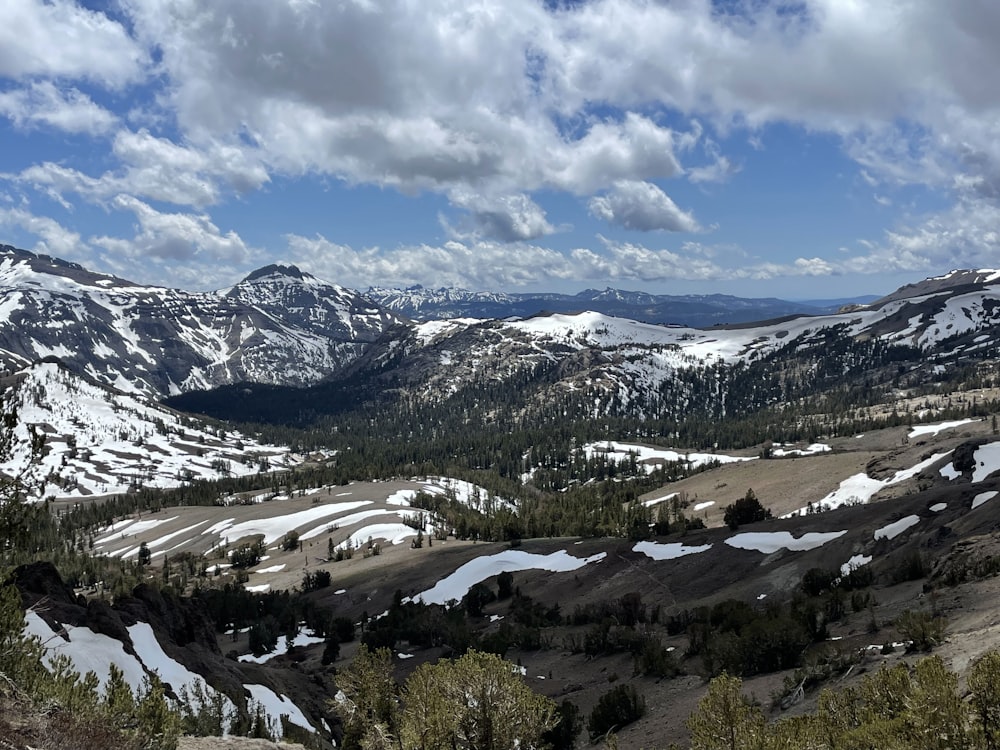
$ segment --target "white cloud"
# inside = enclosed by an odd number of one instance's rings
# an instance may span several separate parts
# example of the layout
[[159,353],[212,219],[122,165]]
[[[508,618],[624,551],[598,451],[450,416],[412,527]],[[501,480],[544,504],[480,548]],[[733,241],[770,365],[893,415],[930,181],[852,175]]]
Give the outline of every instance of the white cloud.
[[506,242],[531,240],[557,231],[547,220],[545,211],[527,196],[523,194],[496,196],[483,195],[459,188],[450,194],[452,204],[469,212],[465,223],[469,232],[455,231],[456,238],[461,238],[467,235],[474,237],[481,236]]
[[786,276],[822,276],[841,272],[834,265],[818,258],[796,260],[789,264],[754,263],[743,265],[723,265],[708,257],[700,246],[684,247],[678,252],[665,249],[651,249],[638,244],[617,242],[601,237],[604,253],[583,247],[564,252],[527,243],[501,243],[486,241],[452,241],[440,246],[404,246],[389,250],[370,248],[360,250],[330,241],[320,235],[312,238],[288,235],[288,259],[317,276],[346,286],[365,287],[375,278],[383,286],[454,286],[473,289],[496,289],[557,282],[621,282],[681,280],[696,281],[760,280]]
[[592,198],[589,202],[590,213],[597,218],[629,230],[648,231],[658,230],[692,232],[699,231],[699,226],[691,214],[683,211],[656,185],[647,182],[623,180],[615,183],[612,189],[605,195]]
[[661,179],[682,171],[674,152],[691,134],[679,134],[642,114],[627,112],[595,120],[577,120],[571,136],[561,131],[552,114],[556,103],[544,82],[554,61],[547,56],[557,17],[532,0],[488,0],[472,5],[444,2],[339,5],[220,0],[207,6],[182,0],[158,0],[129,6],[142,39],[163,49],[163,69],[171,83],[166,93],[183,130],[196,141],[207,135],[224,140],[245,129],[273,169],[291,175],[318,172],[337,176],[351,183],[375,183],[408,191],[465,189],[492,195],[515,195],[551,187],[585,196],[620,179]]
[[526,243],[504,243],[486,240],[470,241],[449,241],[440,246],[417,245],[385,250],[377,248],[356,249],[330,241],[321,236],[312,238],[288,235],[288,260],[308,270],[316,276],[348,286],[363,288],[378,280],[378,284],[386,286],[405,286],[416,284],[431,286],[455,286],[473,289],[492,289],[521,286],[554,279],[574,278],[574,270],[566,256],[551,249]]
[[248,246],[236,232],[230,231],[224,233],[204,214],[164,213],[131,196],[120,195],[111,202],[113,209],[132,212],[137,220],[133,238],[99,236],[91,238],[91,244],[104,249],[103,262],[122,275],[128,276],[128,269],[142,265],[147,279],[159,275],[170,283],[187,288],[205,289],[230,283],[242,270],[265,259],[260,252]]
[[0,5],[0,76],[15,79],[34,77],[49,77],[85,79],[116,88],[138,79],[147,60],[146,52],[130,35],[122,25],[102,13],[84,8],[70,0],[4,0]]
[[8,209],[0,209],[0,227],[18,228],[40,239],[32,249],[38,253],[48,254],[67,259],[80,258],[82,249],[87,246],[82,242],[79,234],[66,228],[51,218],[35,215],[22,208],[12,208]]
[[29,87],[0,92],[0,113],[10,119],[17,127],[26,129],[42,126],[46,126],[72,133],[82,133],[97,135],[107,132],[114,126],[117,120],[116,116],[96,103],[88,96],[75,88],[60,89],[50,81],[38,81],[32,83]]
[[[16,175],[20,187],[39,190],[66,204],[71,196],[137,214],[140,252],[107,237],[104,245],[135,259],[190,254],[190,261],[227,254],[233,264],[248,250],[237,235],[221,233],[203,213],[145,215],[151,201],[203,209],[265,186],[272,177],[329,176],[339,181],[445,194],[467,219],[457,227],[454,244],[373,251],[344,250],[341,271],[353,272],[366,262],[402,278],[432,276],[524,284],[534,278],[643,278],[625,262],[654,275],[662,263],[681,262],[683,278],[718,278],[932,269],[986,260],[996,246],[990,227],[1000,203],[1000,82],[987,73],[1000,67],[1000,5],[979,0],[934,3],[923,0],[820,0],[747,2],[604,0],[552,5],[532,0],[313,3],[288,0],[124,0],[106,15],[67,0],[8,0],[0,5],[0,112],[22,128],[46,127],[98,136],[115,132],[109,157],[98,170],[74,160],[41,162]],[[665,180],[684,177],[696,184],[723,181],[741,166],[712,140],[738,131],[755,144],[772,123],[789,123],[813,134],[833,134],[880,199],[900,185],[923,185],[956,202],[952,209],[893,230],[856,258],[723,265],[703,255],[622,245],[567,254],[529,244],[558,229],[561,216],[545,214],[539,192],[566,192],[586,200],[592,214],[619,228],[694,231],[698,222],[672,202]],[[100,105],[95,86],[138,95],[125,102],[150,130],[129,131]]]
[[96,178],[70,167],[48,162],[29,167],[13,178],[62,200],[67,193],[76,193],[93,202],[103,202],[123,194],[181,205],[201,207],[218,203],[222,198],[221,184],[238,193],[245,193],[263,186],[270,179],[266,169],[257,159],[252,149],[213,140],[199,145],[179,145],[167,139],[154,136],[144,129],[137,132],[122,130],[115,136],[112,146],[113,153],[122,163],[122,169],[107,172]]

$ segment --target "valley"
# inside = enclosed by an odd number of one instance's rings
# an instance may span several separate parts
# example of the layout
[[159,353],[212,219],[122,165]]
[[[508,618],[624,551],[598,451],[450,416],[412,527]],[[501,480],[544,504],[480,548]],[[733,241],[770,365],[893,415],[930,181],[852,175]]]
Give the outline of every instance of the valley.
[[[398,685],[432,665],[480,651],[505,657],[533,691],[560,706],[563,734],[545,740],[554,749],[598,743],[649,749],[693,742],[689,724],[714,676],[736,675],[771,723],[817,712],[822,689],[856,686],[883,666],[912,665],[931,651],[964,678],[983,654],[1000,646],[995,598],[1000,559],[996,538],[1000,461],[997,355],[1000,278],[992,271],[959,272],[913,284],[881,299],[832,312],[701,328],[659,325],[588,311],[499,318],[407,319],[402,307],[315,279],[290,266],[268,266],[214,295],[148,288],[6,247],[0,271],[7,316],[0,322],[5,420],[2,438],[4,561],[26,604],[25,634],[38,636],[45,664],[62,654],[78,672],[94,670],[104,690],[118,668],[135,695],[155,670],[182,714],[185,734],[265,735],[314,747],[357,746],[359,728],[336,696],[368,649],[386,649]],[[599,708],[606,695],[642,697],[644,714],[604,726]]]

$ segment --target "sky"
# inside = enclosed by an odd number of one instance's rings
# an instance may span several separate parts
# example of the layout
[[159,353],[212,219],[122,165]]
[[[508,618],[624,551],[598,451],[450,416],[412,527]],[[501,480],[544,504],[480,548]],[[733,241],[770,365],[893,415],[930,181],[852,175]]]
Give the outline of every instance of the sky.
[[312,0],[4,0],[0,5],[0,241],[145,283],[200,290],[226,287],[260,266],[284,261],[343,286],[458,286],[475,290],[570,292],[605,286],[674,294],[722,293],[802,299],[877,294],[955,268],[1000,267],[1000,3],[990,0]]

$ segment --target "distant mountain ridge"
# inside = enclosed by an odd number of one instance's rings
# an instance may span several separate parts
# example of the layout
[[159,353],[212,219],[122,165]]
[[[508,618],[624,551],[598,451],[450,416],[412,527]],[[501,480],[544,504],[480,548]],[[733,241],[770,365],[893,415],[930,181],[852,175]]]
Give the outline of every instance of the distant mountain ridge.
[[698,295],[670,295],[614,289],[588,289],[575,294],[475,292],[457,288],[428,289],[420,285],[403,289],[372,287],[366,291],[366,296],[400,315],[419,321],[465,318],[500,319],[513,317],[526,318],[543,312],[556,313],[575,313],[590,311],[657,324],[705,327],[720,324],[743,323],[794,315],[811,315],[835,312],[842,304],[870,302],[877,298],[869,297],[823,303],[795,302],[774,298],[745,298],[720,294]]

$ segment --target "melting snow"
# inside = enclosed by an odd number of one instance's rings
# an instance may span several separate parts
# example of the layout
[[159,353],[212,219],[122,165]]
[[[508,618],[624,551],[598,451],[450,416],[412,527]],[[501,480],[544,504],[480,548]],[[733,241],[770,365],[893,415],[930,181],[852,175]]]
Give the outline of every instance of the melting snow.
[[[251,654],[242,655],[237,658],[241,662],[248,662],[260,664],[264,663],[276,657],[287,653],[289,644],[287,638],[280,638],[277,643],[274,651],[262,655],[258,657]],[[292,641],[291,647],[303,647],[315,644],[324,643],[324,638],[316,636],[310,636],[303,632],[299,632]]]
[[973,473],[972,482],[978,482],[982,481],[1000,468],[1000,442],[994,442],[982,446],[977,449],[974,456],[976,463],[976,467]]
[[684,452],[647,446],[610,441],[590,443],[583,447],[588,460],[596,455],[602,455],[619,462],[628,460],[630,456],[634,456],[637,462],[646,462],[646,470],[649,474],[656,470],[656,462],[685,463],[691,468],[697,468],[709,463],[717,462],[721,464],[756,460],[756,457],[740,457],[714,453]]
[[565,550],[560,550],[547,555],[535,554],[517,550],[507,550],[496,554],[479,557],[464,564],[451,574],[438,582],[430,589],[412,598],[416,601],[422,601],[426,604],[444,604],[452,600],[459,601],[473,585],[505,571],[512,572],[533,569],[539,569],[555,572],[567,572],[576,570],[588,564],[601,561],[606,557],[606,552],[585,558],[578,558],[568,554]]
[[873,533],[876,540],[884,538],[891,540],[898,536],[908,529],[920,522],[920,517],[916,515],[909,515],[905,517],[878,529]]
[[919,425],[912,428],[907,437],[912,439],[926,434],[935,435],[942,431],[978,421],[977,419],[965,419],[954,421],[948,421],[937,424],[923,425]]
[[286,696],[277,694],[266,686],[255,684],[247,684],[243,686],[250,692],[252,699],[263,706],[264,710],[276,725],[276,729],[281,730],[279,717],[283,715],[287,716],[289,721],[306,729],[312,729],[310,724],[301,710]]
[[[911,478],[917,475],[926,468],[950,454],[950,452],[934,454],[929,458],[916,464],[908,469],[898,471],[891,477],[884,480],[874,479],[863,473],[855,474],[842,481],[837,489],[827,495],[816,504],[816,508],[820,510],[831,510],[845,505],[862,504],[867,503],[878,491]],[[808,512],[808,506],[785,515],[784,517],[804,515]]]
[[270,573],[274,573],[279,572],[285,569],[286,564],[280,564],[262,568],[253,572],[263,574]]
[[939,513],[947,508],[947,503],[941,502],[930,506],[929,510],[935,513]]
[[633,551],[642,553],[651,558],[658,561],[675,559],[689,555],[704,552],[711,548],[711,544],[696,546],[686,546],[680,543],[659,543],[647,541],[640,541],[633,547]]
[[724,542],[728,545],[739,549],[754,550],[767,554],[782,549],[797,551],[804,551],[816,548],[844,535],[848,532],[845,530],[836,532],[809,532],[796,539],[791,533],[786,531],[778,532],[746,532],[734,535]]
[[872,561],[873,557],[860,554],[856,554],[850,558],[847,562],[841,565],[840,572],[841,576],[847,576],[855,569],[868,564]]
[[986,492],[980,493],[975,496],[972,502],[971,509],[974,509],[988,501],[997,495],[998,491],[988,491]]
[[780,447],[772,449],[772,455],[776,457],[799,456],[803,456],[814,455],[831,451],[830,445],[821,443],[814,443],[803,449],[791,449]]
[[663,496],[646,500],[642,504],[646,507],[651,507],[658,504],[672,499],[678,496],[679,493],[674,492]]

